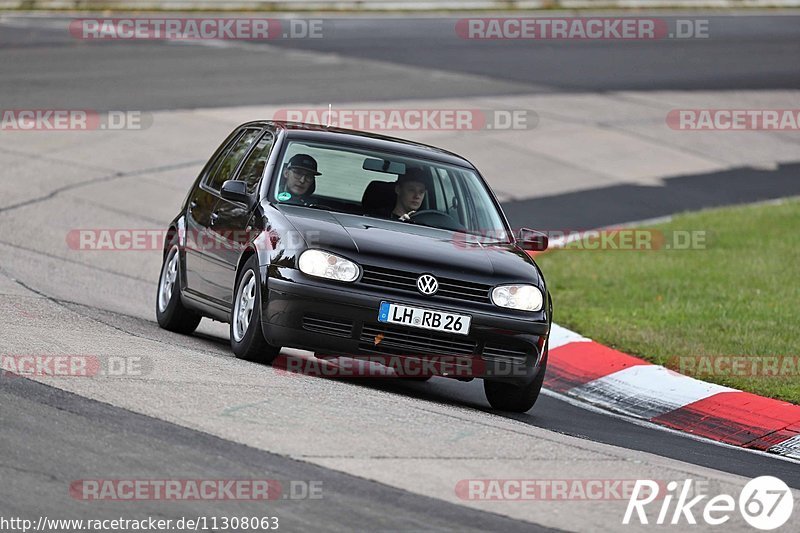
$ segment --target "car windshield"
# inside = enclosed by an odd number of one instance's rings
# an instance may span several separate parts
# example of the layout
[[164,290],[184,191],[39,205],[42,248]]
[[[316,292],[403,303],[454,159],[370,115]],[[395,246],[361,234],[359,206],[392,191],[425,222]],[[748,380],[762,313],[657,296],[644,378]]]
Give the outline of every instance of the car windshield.
[[399,223],[410,223],[483,236],[482,240],[508,242],[510,237],[497,208],[481,178],[472,170],[447,164],[347,146],[301,141],[291,141],[286,150],[279,171],[279,178],[273,184],[272,197],[274,202],[393,220]]

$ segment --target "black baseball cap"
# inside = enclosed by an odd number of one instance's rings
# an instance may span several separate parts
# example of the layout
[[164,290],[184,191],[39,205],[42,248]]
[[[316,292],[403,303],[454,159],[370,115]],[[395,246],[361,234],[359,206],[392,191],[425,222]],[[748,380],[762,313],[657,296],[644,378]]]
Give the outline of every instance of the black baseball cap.
[[297,154],[290,159],[286,169],[297,168],[307,170],[313,173],[314,176],[318,176],[322,174],[317,171],[317,161],[312,157],[305,154]]

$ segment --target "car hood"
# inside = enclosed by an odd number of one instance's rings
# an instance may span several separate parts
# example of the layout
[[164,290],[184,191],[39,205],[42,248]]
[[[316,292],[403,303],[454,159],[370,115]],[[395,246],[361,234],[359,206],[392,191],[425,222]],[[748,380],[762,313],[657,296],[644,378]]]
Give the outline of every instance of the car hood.
[[487,246],[475,243],[468,243],[451,231],[357,215],[283,205],[281,210],[288,220],[304,237],[309,247],[326,249],[354,260],[361,264],[395,268],[415,272],[428,272],[438,275],[455,277],[466,275],[484,278],[490,283],[507,280],[532,282],[539,285],[540,276],[537,268],[527,254],[513,245]]

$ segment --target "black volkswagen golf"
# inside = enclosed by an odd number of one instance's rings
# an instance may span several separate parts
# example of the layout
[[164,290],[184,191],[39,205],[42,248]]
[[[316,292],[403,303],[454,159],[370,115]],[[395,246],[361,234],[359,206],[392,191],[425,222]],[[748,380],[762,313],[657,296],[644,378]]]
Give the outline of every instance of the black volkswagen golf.
[[546,249],[547,236],[525,228],[513,233],[491,190],[472,164],[455,154],[429,146],[373,134],[298,123],[265,121],[242,124],[226,139],[204,167],[167,232],[156,307],[159,326],[175,332],[192,333],[203,316],[229,323],[231,348],[238,358],[271,364],[283,346],[310,350],[319,356],[376,357],[448,362],[430,366],[438,375],[465,380],[482,378],[488,402],[496,409],[523,412],[531,408],[539,395],[546,370],[552,306],[542,273],[527,251]]

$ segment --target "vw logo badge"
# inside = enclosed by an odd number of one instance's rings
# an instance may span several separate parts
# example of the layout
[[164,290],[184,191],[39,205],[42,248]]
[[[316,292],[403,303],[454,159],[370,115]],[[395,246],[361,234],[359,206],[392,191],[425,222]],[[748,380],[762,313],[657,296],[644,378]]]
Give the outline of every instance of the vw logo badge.
[[417,287],[419,291],[423,294],[428,295],[432,295],[436,293],[438,289],[438,282],[434,276],[427,274],[422,274],[417,280]]

